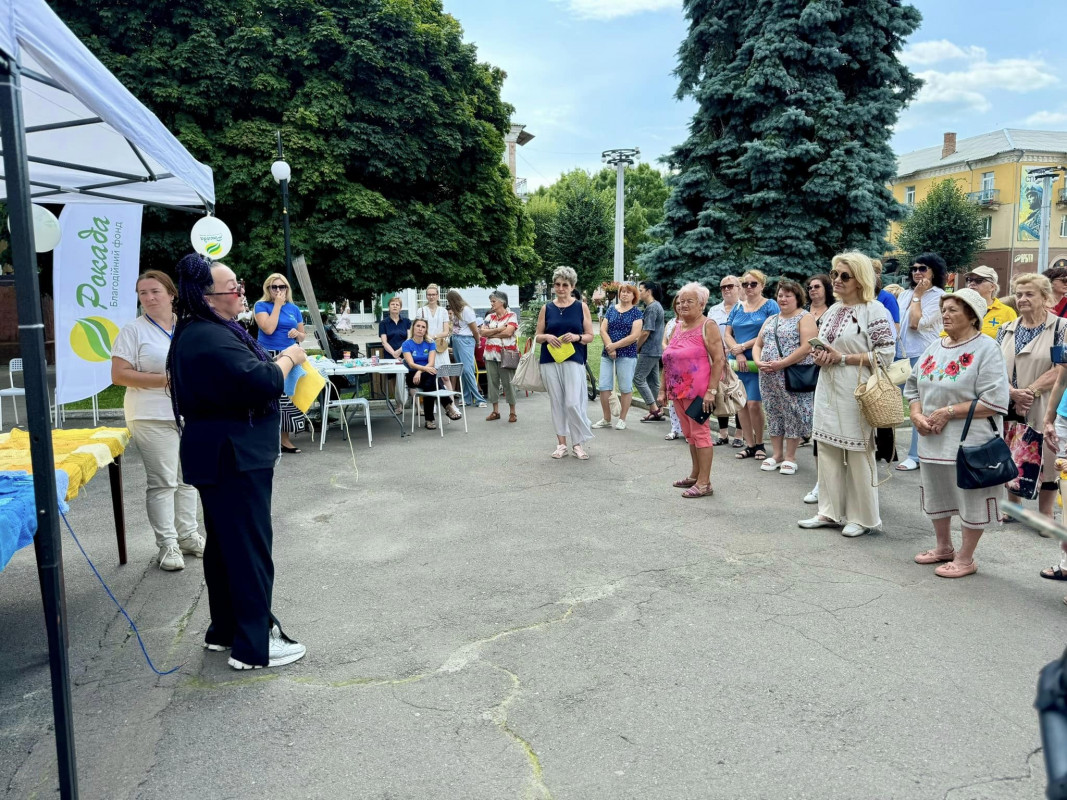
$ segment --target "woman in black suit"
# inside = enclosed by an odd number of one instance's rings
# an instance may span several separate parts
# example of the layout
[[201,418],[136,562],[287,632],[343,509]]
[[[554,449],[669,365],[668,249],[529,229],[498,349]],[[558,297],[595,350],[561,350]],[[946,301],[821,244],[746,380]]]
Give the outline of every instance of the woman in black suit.
[[186,481],[197,488],[203,505],[207,538],[203,560],[211,620],[205,636],[205,648],[219,652],[233,647],[229,663],[235,670],[287,665],[305,656],[305,647],[285,636],[271,611],[273,579],[271,508],[273,469],[279,457],[280,399],[287,374],[307,357],[298,343],[286,348],[273,361],[234,319],[242,308],[243,291],[229,267],[191,254],[178,263],[179,288],[178,319],[167,363],[176,421],[182,429],[180,458]]

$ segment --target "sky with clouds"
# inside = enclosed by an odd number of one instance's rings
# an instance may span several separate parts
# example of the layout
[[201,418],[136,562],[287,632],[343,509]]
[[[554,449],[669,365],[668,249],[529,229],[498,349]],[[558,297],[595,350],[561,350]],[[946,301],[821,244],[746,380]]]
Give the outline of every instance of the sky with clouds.
[[[516,107],[514,121],[524,123],[535,138],[519,150],[518,173],[533,187],[553,182],[561,172],[577,167],[598,170],[603,149],[639,146],[642,160],[653,162],[685,138],[694,106],[692,100],[676,101],[675,54],[688,29],[678,0],[442,0],[446,11],[460,20],[467,40],[478,45],[479,59],[503,68],[508,74],[502,95]],[[988,0],[911,0],[923,15],[923,24],[909,40],[903,59],[926,82],[919,96],[902,115],[892,141],[898,153],[941,144],[944,131],[953,131],[963,138],[1006,127],[1067,131],[1067,1],[1033,0],[1027,4]]]

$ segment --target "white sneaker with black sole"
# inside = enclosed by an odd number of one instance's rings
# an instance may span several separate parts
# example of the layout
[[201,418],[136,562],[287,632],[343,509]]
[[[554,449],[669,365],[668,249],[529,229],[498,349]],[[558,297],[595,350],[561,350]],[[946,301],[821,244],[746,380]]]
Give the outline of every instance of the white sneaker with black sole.
[[[284,636],[278,625],[273,625],[269,634],[269,650],[267,667],[276,667],[288,665],[302,658],[306,653],[306,647]],[[237,670],[245,670],[262,669],[265,665],[257,665],[247,664],[236,659],[231,656],[228,660],[228,665]]]

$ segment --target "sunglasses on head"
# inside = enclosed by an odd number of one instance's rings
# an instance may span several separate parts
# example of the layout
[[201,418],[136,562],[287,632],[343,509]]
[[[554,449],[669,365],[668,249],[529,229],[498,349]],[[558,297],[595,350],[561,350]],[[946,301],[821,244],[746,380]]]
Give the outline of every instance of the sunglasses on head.
[[742,282],[740,285],[744,288],[748,289],[749,288],[754,288],[759,286],[759,282],[752,281],[750,282]]
[[929,269],[927,266],[919,265],[912,266],[910,271],[913,272],[926,273]]
[[840,279],[844,283],[851,281],[853,277],[850,273],[834,270],[829,273],[829,275],[832,280],[836,280]]

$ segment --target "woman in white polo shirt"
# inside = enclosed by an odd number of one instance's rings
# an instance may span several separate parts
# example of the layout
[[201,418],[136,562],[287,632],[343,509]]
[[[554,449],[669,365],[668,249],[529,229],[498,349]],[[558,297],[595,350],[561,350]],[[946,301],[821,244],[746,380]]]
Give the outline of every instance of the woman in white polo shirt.
[[160,570],[173,571],[184,569],[183,554],[203,557],[205,539],[198,532],[196,490],[182,480],[179,458],[179,435],[167,386],[166,363],[175,324],[174,303],[177,293],[171,278],[162,272],[151,269],[138,277],[136,290],[143,313],[120,330],[112,349],[112,383],[126,387],[124,406],[126,423],[141,454],[147,476],[146,502],[148,518],[155,534]]

